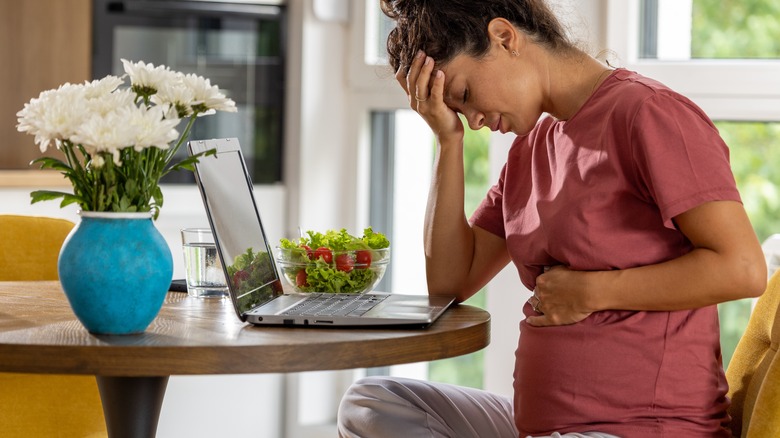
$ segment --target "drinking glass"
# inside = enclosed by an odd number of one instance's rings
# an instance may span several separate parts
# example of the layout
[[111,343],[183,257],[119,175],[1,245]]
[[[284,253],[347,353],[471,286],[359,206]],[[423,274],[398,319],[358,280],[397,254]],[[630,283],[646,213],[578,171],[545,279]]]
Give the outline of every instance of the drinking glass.
[[192,297],[203,298],[222,298],[228,296],[227,284],[211,230],[206,228],[186,228],[181,230],[184,258],[185,273],[188,295]]

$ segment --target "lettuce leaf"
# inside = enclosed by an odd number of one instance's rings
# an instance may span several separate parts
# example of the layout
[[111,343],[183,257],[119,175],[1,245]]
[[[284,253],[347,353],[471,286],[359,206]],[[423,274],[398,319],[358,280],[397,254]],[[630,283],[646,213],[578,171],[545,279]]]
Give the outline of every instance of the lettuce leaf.
[[374,232],[371,227],[366,227],[363,232],[363,236],[359,238],[348,233],[346,229],[334,230],[329,230],[324,233],[310,230],[306,232],[304,236],[294,240],[284,239],[280,239],[280,247],[286,249],[295,249],[305,245],[314,250],[321,247],[326,247],[334,251],[348,251],[366,249],[380,249],[389,247],[390,243],[384,234],[380,233]]

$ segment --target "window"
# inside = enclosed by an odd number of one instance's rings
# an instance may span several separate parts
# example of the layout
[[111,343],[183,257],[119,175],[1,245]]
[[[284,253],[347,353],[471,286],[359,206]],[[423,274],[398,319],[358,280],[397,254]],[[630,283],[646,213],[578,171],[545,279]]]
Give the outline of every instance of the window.
[[[475,210],[483,199],[492,183],[490,172],[489,153],[490,133],[489,129],[485,128],[475,131],[466,128],[464,142],[465,201],[464,205],[467,218]],[[471,354],[432,362],[430,363],[428,378],[433,381],[443,382],[478,388],[483,388],[484,372],[484,349]],[[464,303],[486,309],[486,291],[483,289]]]
[[[657,15],[642,0],[609,0],[608,5],[606,46],[615,56],[619,65],[639,72],[662,82],[694,100],[715,120],[777,121],[780,115],[777,110],[780,105],[780,61],[776,58],[751,59],[713,58],[693,58],[684,54],[692,51],[691,47],[711,46],[706,37],[716,38],[719,33],[709,33],[702,19],[693,20],[692,12],[697,11],[703,16],[700,0],[657,0]],[[670,5],[682,9],[678,3],[690,3],[690,14],[664,12]],[[759,42],[734,40],[732,44],[743,44],[742,48],[737,46],[729,53],[748,53],[747,47]],[[716,8],[709,7],[711,22],[724,15],[722,3]],[[751,0],[727,3],[752,4],[761,3],[772,4],[771,0]],[[654,43],[657,47],[656,56],[647,51]],[[647,39],[654,33],[657,37],[655,43]],[[765,49],[761,53],[770,53],[772,49]]]
[[640,54],[642,58],[667,60],[682,59],[777,59],[780,55],[780,22],[777,18],[780,14],[780,3],[762,0],[738,1],[702,0],[642,0],[640,9],[643,16],[640,26]]
[[[780,232],[780,171],[775,164],[780,162],[780,123],[752,122],[732,122],[718,121],[716,124],[726,142],[730,146],[732,167],[742,198],[746,210],[760,241],[765,241],[770,235]],[[735,348],[744,331],[750,316],[753,300],[745,299],[718,305],[721,323],[721,341],[723,353],[724,366],[727,366]]]
[[780,3],[768,0],[731,1],[713,0],[694,0],[692,7],[691,58],[730,59],[746,58],[763,59],[780,59]]
[[773,234],[780,232],[780,167],[780,122],[730,122],[720,121],[715,123],[727,144],[730,145],[732,166],[742,197],[746,209],[750,217],[759,240],[763,242]]
[[[372,117],[372,163],[378,163],[371,170],[371,224],[388,224],[387,233],[393,245],[391,268],[383,280],[385,290],[408,294],[410,290],[424,292],[426,288],[425,263],[422,245],[423,223],[432,168],[435,144],[430,130],[423,120],[412,110],[375,112]],[[480,388],[483,383],[483,352],[479,351],[468,355],[411,366],[391,367],[390,373]],[[464,141],[464,168],[466,184],[465,199],[465,211],[467,215],[474,211],[485,195],[491,183],[488,150],[490,132],[487,128],[476,131],[466,129]],[[485,290],[465,302],[467,304],[485,308]]]
[[[732,166],[746,209],[761,242],[780,230],[780,169],[772,165],[780,159],[780,114],[777,110],[780,99],[780,20],[780,4],[772,0],[719,1],[711,0],[614,0],[609,2],[609,30],[608,43],[616,52],[623,66],[659,80],[692,99],[710,115],[730,148]],[[749,318],[752,300],[740,300],[720,305],[722,348],[726,367]]]

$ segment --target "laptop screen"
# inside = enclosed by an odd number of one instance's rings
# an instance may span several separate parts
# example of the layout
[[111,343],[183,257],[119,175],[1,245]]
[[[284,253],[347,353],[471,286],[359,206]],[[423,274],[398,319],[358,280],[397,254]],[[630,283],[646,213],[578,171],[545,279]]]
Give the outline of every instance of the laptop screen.
[[242,319],[244,313],[282,293],[282,286],[254,199],[251,180],[247,172],[238,139],[232,138],[214,140],[192,141],[188,144],[190,155],[216,148],[217,154],[199,158],[195,173],[208,214],[218,251],[237,312]]

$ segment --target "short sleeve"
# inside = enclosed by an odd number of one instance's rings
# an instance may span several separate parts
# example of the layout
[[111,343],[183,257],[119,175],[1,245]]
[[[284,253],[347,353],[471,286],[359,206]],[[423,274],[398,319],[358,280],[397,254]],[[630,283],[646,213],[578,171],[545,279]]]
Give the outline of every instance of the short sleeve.
[[503,200],[504,183],[506,172],[506,163],[501,171],[498,182],[490,188],[486,196],[472,215],[470,219],[470,223],[502,238],[506,238],[504,223]]
[[665,227],[675,228],[673,222],[674,217],[706,202],[722,200],[741,201],[730,166],[728,148],[710,119],[691,100],[672,92],[657,92],[643,102],[632,124],[631,131],[632,156],[640,180],[638,185],[646,190],[645,194],[659,207]]

